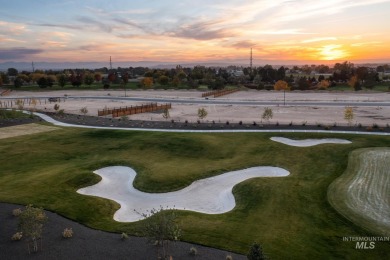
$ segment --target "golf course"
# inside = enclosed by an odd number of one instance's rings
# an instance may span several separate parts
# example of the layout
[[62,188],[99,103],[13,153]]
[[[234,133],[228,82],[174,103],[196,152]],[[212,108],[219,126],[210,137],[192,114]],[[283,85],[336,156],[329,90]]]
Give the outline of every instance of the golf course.
[[[383,259],[390,255],[390,248],[388,242],[377,243],[374,250],[355,250],[355,242],[343,242],[342,237],[376,236],[383,234],[358,223],[348,217],[349,211],[340,212],[338,207],[333,208],[328,199],[328,187],[338,178],[351,170],[351,155],[356,150],[363,148],[390,147],[389,136],[369,135],[313,133],[176,133],[91,129],[60,127],[52,128],[51,124],[40,122],[42,128],[48,127],[48,131],[39,132],[0,139],[0,201],[24,205],[32,204],[54,212],[92,228],[113,232],[136,235],[141,224],[149,219],[132,222],[118,222],[112,218],[121,205],[113,200],[76,193],[80,189],[98,184],[102,178],[93,172],[100,168],[116,166],[130,167],[137,173],[133,182],[134,188],[144,193],[167,193],[181,190],[199,180],[217,176],[224,173],[262,166],[282,168],[289,172],[287,177],[261,177],[244,180],[233,187],[235,208],[223,214],[208,214],[187,210],[177,210],[178,222],[182,230],[181,240],[244,254],[255,241],[261,244],[266,255],[273,259],[307,259],[311,258],[330,259],[336,258],[363,259]],[[348,140],[348,144],[325,143],[312,146],[300,147],[272,141],[271,137],[281,137],[296,140],[334,138]],[[347,185],[344,181],[339,187],[332,186],[337,192]],[[383,170],[375,175],[386,174],[386,166],[380,166]]]

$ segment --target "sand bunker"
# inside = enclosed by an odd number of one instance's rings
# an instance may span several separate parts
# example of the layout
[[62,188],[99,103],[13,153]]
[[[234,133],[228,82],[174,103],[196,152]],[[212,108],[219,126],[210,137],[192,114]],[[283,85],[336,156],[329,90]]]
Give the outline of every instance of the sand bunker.
[[282,143],[287,145],[299,147],[308,147],[317,145],[322,144],[350,144],[351,142],[347,140],[343,139],[328,138],[324,139],[312,139],[296,140],[280,137],[272,137],[271,140],[274,141]]
[[289,172],[281,168],[275,167],[254,167],[242,170],[230,172],[220,175],[196,181],[189,186],[179,191],[164,193],[147,193],[139,191],[133,187],[133,183],[136,173],[132,168],[121,166],[114,166],[100,169],[94,172],[103,178],[101,181],[95,185],[77,190],[77,192],[81,194],[101,197],[113,200],[120,204],[121,208],[114,214],[114,220],[122,222],[132,222],[144,219],[141,214],[150,212],[153,208],[156,209],[163,207],[195,211],[210,214],[218,214],[227,212],[231,210],[235,207],[235,201],[232,190],[235,185],[250,178],[263,177],[281,177],[288,176]]
[[39,133],[51,131],[60,129],[61,128],[51,126],[47,126],[33,123],[29,124],[26,124],[0,128],[0,139],[2,139],[14,137],[24,135]]
[[356,224],[365,228],[377,234],[388,236],[390,235],[390,171],[390,148],[370,148],[366,149],[360,149],[352,152],[349,158],[349,163],[346,172],[333,182],[328,189],[328,198],[331,205],[341,214]]

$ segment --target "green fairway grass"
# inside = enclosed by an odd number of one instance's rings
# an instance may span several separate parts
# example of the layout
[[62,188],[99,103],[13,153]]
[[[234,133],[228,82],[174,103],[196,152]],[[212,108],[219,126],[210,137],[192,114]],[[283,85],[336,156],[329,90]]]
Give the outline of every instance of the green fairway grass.
[[[165,192],[181,189],[196,180],[230,171],[256,166],[276,166],[290,171],[291,175],[281,178],[259,178],[247,180],[233,187],[237,205],[232,211],[224,214],[210,215],[186,211],[179,211],[179,221],[183,231],[183,240],[246,254],[254,241],[259,242],[268,256],[273,259],[305,259],[320,258],[381,259],[385,256],[390,256],[390,247],[386,244],[377,244],[374,250],[355,250],[355,243],[342,241],[343,236],[368,236],[373,235],[352,223],[334,210],[327,201],[327,190],[329,185],[347,169],[349,153],[358,148],[390,146],[390,137],[340,134],[234,133],[172,133],[64,128],[56,131],[0,140],[0,201],[5,202],[40,206],[91,227],[114,232],[126,232],[136,235],[140,223],[119,223],[112,219],[114,212],[120,207],[117,203],[105,199],[77,194],[75,190],[97,183],[100,178],[92,172],[106,166],[124,165],[134,168],[137,173],[134,186],[140,190],[150,192]],[[350,140],[352,144],[326,144],[303,148],[284,145],[270,140],[274,135],[296,139],[317,138],[342,138]]]

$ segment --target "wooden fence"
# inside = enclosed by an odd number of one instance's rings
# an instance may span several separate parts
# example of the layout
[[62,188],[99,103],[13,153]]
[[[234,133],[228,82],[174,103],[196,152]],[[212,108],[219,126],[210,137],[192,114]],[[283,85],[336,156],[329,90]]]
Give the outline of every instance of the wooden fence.
[[171,109],[171,103],[164,104],[160,105],[157,105],[157,103],[153,103],[149,104],[137,106],[124,107],[109,109],[98,110],[98,116],[101,116],[112,115],[113,118],[122,116],[126,115],[130,115],[142,113],[152,112],[167,109]]
[[202,97],[212,96],[213,94],[214,98],[217,97],[218,97],[229,94],[239,91],[239,89],[238,88],[234,89],[229,89],[217,90],[206,92],[202,94]]

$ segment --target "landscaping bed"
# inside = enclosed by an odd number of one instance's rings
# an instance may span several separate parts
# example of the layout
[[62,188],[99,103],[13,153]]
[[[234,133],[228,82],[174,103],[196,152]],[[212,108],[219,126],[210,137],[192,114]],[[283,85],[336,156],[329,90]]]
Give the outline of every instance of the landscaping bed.
[[197,122],[179,122],[170,120],[162,121],[150,121],[132,120],[124,117],[120,118],[86,116],[82,115],[70,114],[46,113],[46,114],[59,121],[71,124],[87,125],[92,126],[118,127],[127,128],[156,129],[167,129],[190,130],[274,130],[272,129],[281,130],[322,130],[345,131],[374,132],[385,132],[390,133],[390,127],[366,126],[339,126],[336,124],[330,125],[316,124],[318,125],[288,124],[269,123],[261,124],[253,121],[251,124],[245,123],[232,123],[228,121],[224,122],[213,122],[205,123],[201,121]]

